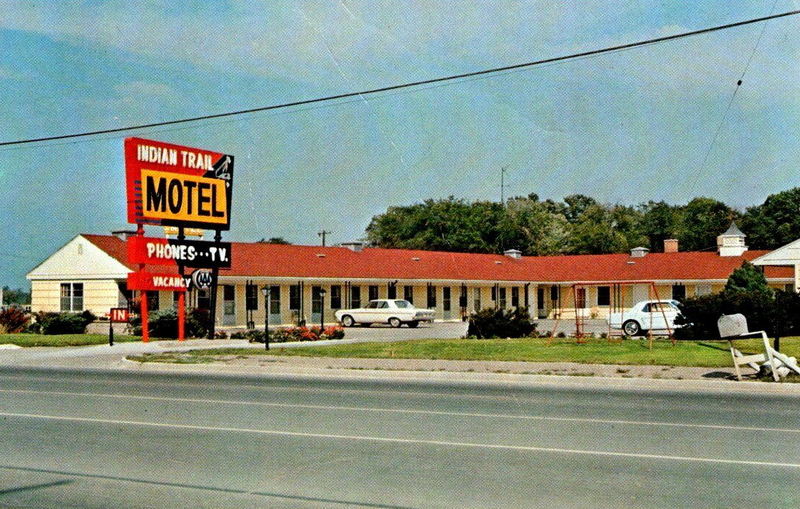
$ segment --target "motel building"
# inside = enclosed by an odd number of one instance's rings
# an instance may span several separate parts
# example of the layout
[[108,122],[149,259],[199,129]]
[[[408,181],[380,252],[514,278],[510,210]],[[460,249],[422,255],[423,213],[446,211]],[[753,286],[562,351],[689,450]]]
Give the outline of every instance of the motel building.
[[[216,314],[218,328],[263,327],[266,308],[261,288],[270,285],[269,319],[270,325],[319,324],[323,302],[319,290],[325,288],[324,309],[326,323],[330,323],[337,309],[360,307],[375,298],[399,298],[436,311],[436,320],[460,320],[478,309],[527,307],[533,319],[605,318],[613,310],[627,308],[639,301],[653,299],[676,299],[721,291],[732,271],[747,260],[763,266],[770,287],[797,290],[800,261],[800,240],[772,252],[747,250],[745,235],[734,225],[717,238],[717,251],[681,252],[676,240],[666,240],[664,253],[649,253],[646,248],[636,248],[625,254],[530,257],[512,249],[502,254],[479,254],[372,248],[356,242],[332,247],[254,243],[232,243],[232,268],[220,270]],[[107,314],[110,308],[132,306],[139,294],[126,289],[126,276],[138,268],[127,262],[126,240],[133,232],[121,231],[108,235],[80,234],[26,274],[32,285],[32,311],[77,312],[88,310],[101,317]],[[177,293],[148,291],[148,309],[155,311],[177,306]],[[209,308],[211,300],[209,290],[190,290],[186,301],[189,308]],[[164,273],[164,267],[146,266],[147,271]]]

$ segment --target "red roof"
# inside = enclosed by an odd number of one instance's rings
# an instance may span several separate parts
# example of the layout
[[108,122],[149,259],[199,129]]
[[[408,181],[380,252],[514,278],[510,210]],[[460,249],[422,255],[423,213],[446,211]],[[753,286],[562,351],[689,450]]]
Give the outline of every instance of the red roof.
[[[328,247],[258,243],[232,243],[232,269],[220,271],[222,276],[357,279],[385,279],[562,282],[663,280],[671,281],[692,280],[724,280],[746,260],[752,260],[768,251],[746,251],[742,257],[721,257],[715,252],[652,253],[640,258],[634,258],[627,254],[583,255],[513,258],[503,255],[396,249],[365,248],[358,253],[344,247]],[[132,270],[136,270],[135,266],[127,263],[126,243],[116,236],[83,234],[85,238]],[[794,278],[793,267],[766,267],[767,278]],[[146,266],[146,270],[154,272],[169,272],[169,267]]]

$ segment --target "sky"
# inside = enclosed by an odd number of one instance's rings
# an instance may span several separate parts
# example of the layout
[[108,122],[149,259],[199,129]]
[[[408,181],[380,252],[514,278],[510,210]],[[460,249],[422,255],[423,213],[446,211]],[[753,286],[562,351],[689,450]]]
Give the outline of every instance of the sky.
[[[450,196],[472,200],[500,200],[500,168],[507,167],[505,196],[536,194],[553,199],[580,192],[607,203],[635,204],[649,200],[685,203],[695,196],[709,196],[741,208],[761,203],[768,195],[800,185],[800,29],[800,15],[645,47],[460,81],[308,106],[73,140],[0,147],[0,285],[27,287],[26,273],[77,234],[126,229],[123,139],[132,135],[235,155],[232,225],[224,240],[247,241],[279,236],[297,244],[319,244],[318,230],[330,230],[329,244],[362,238],[371,218],[390,207]],[[120,127],[271,105],[514,64],[714,26],[800,8],[798,0],[607,1],[555,2],[395,1],[150,1],[1,1],[0,22],[0,142]],[[738,79],[744,81],[731,101]]]

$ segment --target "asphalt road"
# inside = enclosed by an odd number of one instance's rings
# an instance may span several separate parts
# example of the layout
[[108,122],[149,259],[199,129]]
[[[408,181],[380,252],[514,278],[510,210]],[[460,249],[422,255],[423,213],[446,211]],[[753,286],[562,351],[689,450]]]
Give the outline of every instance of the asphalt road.
[[699,392],[695,393],[648,389],[592,388],[591,381],[562,388],[552,385],[386,380],[277,376],[251,377],[66,370],[0,367],[0,506],[73,507],[665,507],[796,507],[800,505],[800,397],[794,394]]

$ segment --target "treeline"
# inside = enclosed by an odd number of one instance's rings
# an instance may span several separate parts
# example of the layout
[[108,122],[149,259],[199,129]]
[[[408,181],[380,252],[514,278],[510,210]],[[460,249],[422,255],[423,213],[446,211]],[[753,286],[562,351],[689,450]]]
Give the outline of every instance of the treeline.
[[665,202],[648,202],[633,206],[600,203],[591,197],[579,194],[567,196],[562,201],[542,200],[536,194],[508,199],[504,207],[501,203],[486,201],[470,202],[452,197],[436,200],[430,199],[415,205],[390,207],[386,212],[373,217],[366,231],[366,239],[377,247],[470,252],[497,253],[510,248],[520,249],[525,255],[583,254],[621,253],[638,246],[648,247],[654,252],[663,251],[663,240],[670,238],[678,238],[680,251],[713,250],[716,246],[716,236],[724,232],[734,220],[746,235],[750,249],[773,249],[800,238],[800,188],[794,188],[768,197],[763,204],[740,211],[712,198],[698,197],[683,205],[672,205]]

